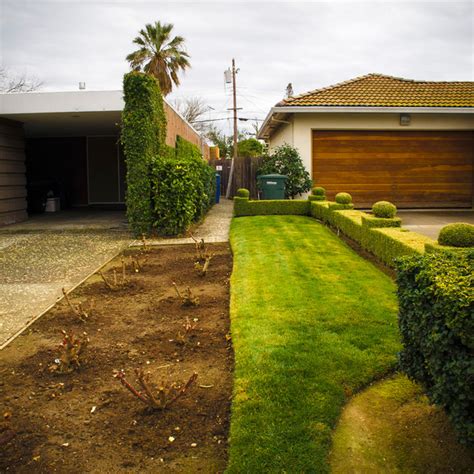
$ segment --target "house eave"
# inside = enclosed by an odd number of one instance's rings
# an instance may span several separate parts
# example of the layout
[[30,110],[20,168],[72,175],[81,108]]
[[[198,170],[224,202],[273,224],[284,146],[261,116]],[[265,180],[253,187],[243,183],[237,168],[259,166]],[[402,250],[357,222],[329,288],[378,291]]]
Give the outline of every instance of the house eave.
[[278,114],[311,113],[379,113],[396,113],[441,114],[474,114],[474,107],[380,107],[358,106],[277,106],[272,108],[263,123],[257,138],[264,139],[268,139],[270,135],[268,133],[268,125],[272,122],[272,118]]

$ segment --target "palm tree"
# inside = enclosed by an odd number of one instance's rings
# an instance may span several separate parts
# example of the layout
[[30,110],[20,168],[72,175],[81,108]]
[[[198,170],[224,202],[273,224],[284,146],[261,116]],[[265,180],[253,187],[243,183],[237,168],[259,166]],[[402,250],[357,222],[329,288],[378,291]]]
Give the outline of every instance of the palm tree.
[[186,68],[190,67],[189,56],[184,49],[184,38],[180,36],[176,36],[171,40],[171,33],[173,28],[172,24],[162,24],[159,21],[154,24],[149,24],[145,25],[145,29],[140,30],[139,35],[132,41],[141,47],[127,56],[126,59],[129,62],[132,69],[138,71],[142,70],[146,73],[156,77],[160,85],[162,93],[167,96],[172,90],[173,82],[177,87],[180,83],[178,76],[179,70],[185,71]]

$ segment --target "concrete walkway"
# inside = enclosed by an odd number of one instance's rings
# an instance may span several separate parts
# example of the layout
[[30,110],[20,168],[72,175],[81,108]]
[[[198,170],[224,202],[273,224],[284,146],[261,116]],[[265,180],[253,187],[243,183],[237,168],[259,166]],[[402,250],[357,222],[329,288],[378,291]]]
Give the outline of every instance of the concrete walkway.
[[[62,288],[70,290],[78,285],[99,268],[131,244],[132,239],[127,229],[124,213],[117,211],[105,211],[84,210],[37,215],[25,222],[0,229],[0,349],[58,301],[62,296]],[[207,242],[228,242],[234,202],[223,199],[220,204],[214,206],[200,225],[194,230],[193,235],[199,239],[203,238]],[[194,243],[190,237],[177,239],[159,239],[146,241],[150,245],[160,245]],[[133,245],[142,245],[140,241],[134,241]]]
[[[206,243],[228,242],[230,226],[233,214],[233,201],[221,198],[220,203],[213,206],[213,207],[206,216],[204,222],[195,229],[191,231],[193,236],[197,239],[204,239]],[[195,243],[191,237],[183,237],[181,238],[165,238],[151,239],[147,240],[147,245],[165,245],[186,244]],[[141,246],[142,242],[137,240],[132,243],[132,246]]]
[[398,215],[402,220],[402,226],[410,230],[427,236],[433,239],[437,240],[441,228],[450,223],[462,222],[474,224],[474,210],[423,210],[409,211],[399,210]]
[[62,295],[62,288],[72,289],[130,244],[132,236],[123,228],[124,213],[110,213],[96,214],[89,216],[82,214],[59,213],[51,216],[38,216],[26,222],[0,229],[0,348],[53,305]]

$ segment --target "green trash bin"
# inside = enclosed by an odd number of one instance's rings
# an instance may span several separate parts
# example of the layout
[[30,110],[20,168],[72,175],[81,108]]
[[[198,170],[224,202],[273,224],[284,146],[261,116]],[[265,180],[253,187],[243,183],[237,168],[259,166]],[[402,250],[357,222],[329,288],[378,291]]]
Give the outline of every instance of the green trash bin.
[[269,174],[265,175],[257,176],[258,187],[262,194],[262,199],[266,200],[285,199],[285,188],[286,184],[287,176],[282,175],[278,174]]

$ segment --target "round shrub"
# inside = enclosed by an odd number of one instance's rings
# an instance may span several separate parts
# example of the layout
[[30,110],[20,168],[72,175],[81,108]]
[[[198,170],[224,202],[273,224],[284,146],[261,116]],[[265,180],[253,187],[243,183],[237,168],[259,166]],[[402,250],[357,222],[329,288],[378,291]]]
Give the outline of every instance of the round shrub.
[[335,199],[336,203],[341,204],[345,204],[343,205],[349,204],[352,202],[352,198],[350,194],[348,193],[343,192],[336,194]]
[[474,225],[466,223],[453,223],[447,225],[442,228],[439,234],[438,241],[439,245],[458,247],[474,247]]
[[380,201],[375,203],[372,207],[372,211],[375,217],[380,218],[394,218],[397,212],[397,209],[395,205],[387,201]]
[[325,188],[321,187],[314,187],[312,190],[312,195],[319,196],[325,196]]
[[249,190],[245,188],[241,188],[237,190],[236,195],[237,197],[248,198],[249,198],[250,194]]

